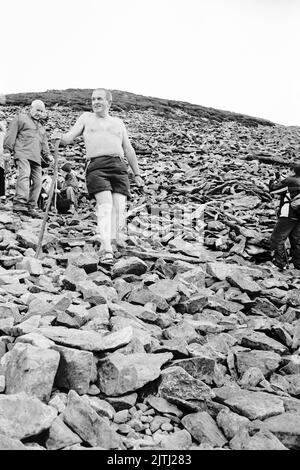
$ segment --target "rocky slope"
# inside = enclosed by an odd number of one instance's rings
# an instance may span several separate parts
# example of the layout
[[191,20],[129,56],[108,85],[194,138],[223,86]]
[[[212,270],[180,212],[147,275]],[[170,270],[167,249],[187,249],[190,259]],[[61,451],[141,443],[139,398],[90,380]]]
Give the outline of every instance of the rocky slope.
[[[290,269],[282,275],[269,262],[268,240],[275,218],[275,202],[268,196],[267,183],[276,166],[285,172],[299,142],[299,129],[232,119],[219,120],[175,107],[160,115],[154,105],[147,109],[115,110],[115,114],[124,119],[137,152],[145,183],[144,191],[137,190],[132,182],[132,198],[128,207],[127,245],[115,253],[116,262],[111,269],[98,263],[98,248],[92,240],[95,228],[92,201],[87,200],[83,178],[78,210],[75,216],[50,215],[40,260],[34,257],[41,221],[24,217],[18,218],[10,211],[10,200],[0,214],[0,449],[75,449],[300,449],[300,284],[298,271]],[[80,111],[60,106],[49,106],[48,131],[57,126],[64,130],[76,119]],[[79,174],[83,175],[83,144],[80,139],[72,145],[60,150],[60,165],[67,160],[73,162]],[[9,119],[18,108],[15,104],[2,107]],[[13,193],[14,169],[9,174],[10,199]]]

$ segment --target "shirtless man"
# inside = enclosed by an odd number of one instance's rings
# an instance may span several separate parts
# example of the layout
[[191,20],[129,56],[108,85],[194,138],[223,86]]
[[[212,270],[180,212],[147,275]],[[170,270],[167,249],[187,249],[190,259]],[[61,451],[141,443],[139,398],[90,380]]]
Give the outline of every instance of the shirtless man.
[[135,152],[130,142],[125,125],[121,119],[109,115],[112,98],[111,92],[102,88],[93,90],[92,97],[92,106],[93,112],[86,112],[81,115],[69,132],[63,134],[57,129],[53,131],[52,140],[59,140],[63,144],[69,144],[77,137],[82,135],[85,143],[88,165],[86,171],[86,182],[89,195],[94,196],[96,200],[97,236],[101,243],[102,263],[111,263],[113,259],[112,240],[121,241],[121,234],[125,224],[126,199],[130,196],[130,190],[126,164],[123,159],[125,155],[133,171],[137,185],[142,186],[143,182],[141,178],[138,164]]

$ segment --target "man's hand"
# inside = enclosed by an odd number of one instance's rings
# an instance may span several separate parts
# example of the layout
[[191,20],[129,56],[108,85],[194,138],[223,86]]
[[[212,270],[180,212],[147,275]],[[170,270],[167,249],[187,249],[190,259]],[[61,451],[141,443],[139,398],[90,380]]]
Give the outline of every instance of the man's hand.
[[50,139],[53,140],[61,140],[63,135],[63,134],[60,130],[56,128],[52,133]]
[[142,187],[144,184],[144,182],[140,175],[135,175],[135,181],[138,187]]

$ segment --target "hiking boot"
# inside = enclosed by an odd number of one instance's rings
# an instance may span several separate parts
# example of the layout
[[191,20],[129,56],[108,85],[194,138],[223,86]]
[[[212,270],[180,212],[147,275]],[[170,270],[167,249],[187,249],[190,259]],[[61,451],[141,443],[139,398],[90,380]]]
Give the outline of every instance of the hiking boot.
[[74,204],[71,204],[67,212],[67,214],[72,214],[72,216],[75,212],[75,208]]
[[272,261],[272,262],[274,266],[276,266],[279,270],[281,272],[285,271],[288,267],[288,265],[286,264],[282,264],[278,262],[275,260]]
[[43,217],[41,213],[32,208],[29,208],[28,211],[27,215],[30,217],[35,218],[39,218]]
[[13,213],[14,213],[18,215],[28,215],[28,208],[25,206],[17,205],[13,205]]

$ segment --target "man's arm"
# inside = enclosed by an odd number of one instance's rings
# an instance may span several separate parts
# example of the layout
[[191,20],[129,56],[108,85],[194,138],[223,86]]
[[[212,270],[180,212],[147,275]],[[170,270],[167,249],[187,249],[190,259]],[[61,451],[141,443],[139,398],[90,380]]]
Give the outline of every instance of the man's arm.
[[84,129],[85,123],[85,119],[86,113],[83,113],[77,120],[76,122],[70,130],[70,131],[64,134],[59,131],[59,130],[55,129],[51,137],[52,140],[57,140],[58,138],[61,142],[61,143],[66,145],[71,143],[74,139],[82,134]]
[[122,123],[122,146],[126,157],[135,176],[140,176],[140,172],[136,155],[135,151],[129,139],[127,131],[125,126],[123,122]]
[[19,129],[19,116],[16,116],[11,122],[8,127],[8,128],[4,141],[4,152],[9,151],[11,154],[14,150],[14,148]]

